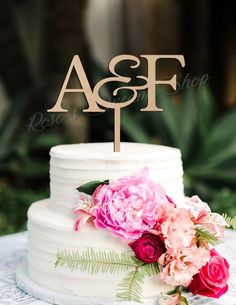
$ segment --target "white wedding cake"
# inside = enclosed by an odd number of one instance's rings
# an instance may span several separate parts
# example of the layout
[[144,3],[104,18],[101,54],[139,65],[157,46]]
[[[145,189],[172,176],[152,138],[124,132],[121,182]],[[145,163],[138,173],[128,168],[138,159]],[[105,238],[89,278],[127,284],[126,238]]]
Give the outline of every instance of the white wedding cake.
[[[56,255],[58,250],[75,250],[82,251],[91,246],[96,251],[110,250],[120,253],[131,251],[129,246],[113,235],[106,229],[100,230],[88,223],[79,231],[74,230],[76,216],[72,212],[78,200],[78,192],[77,187],[93,180],[117,179],[124,176],[129,175],[146,167],[149,168],[150,178],[161,185],[177,205],[184,203],[183,171],[180,150],[173,148],[159,145],[128,143],[121,143],[121,152],[113,152],[113,143],[90,143],[84,144],[61,145],[53,147],[50,152],[50,198],[33,203],[28,212],[28,273],[31,280],[41,286],[56,292],[63,293],[67,295],[80,297],[88,301],[82,304],[116,304],[116,290],[124,274],[120,273],[109,274],[103,273],[89,274],[76,269],[72,271],[65,267],[55,268]],[[155,298],[162,292],[169,288],[160,282],[158,275],[145,278],[143,289],[144,304],[148,303],[149,299]],[[55,298],[54,303],[69,305],[60,301]]]

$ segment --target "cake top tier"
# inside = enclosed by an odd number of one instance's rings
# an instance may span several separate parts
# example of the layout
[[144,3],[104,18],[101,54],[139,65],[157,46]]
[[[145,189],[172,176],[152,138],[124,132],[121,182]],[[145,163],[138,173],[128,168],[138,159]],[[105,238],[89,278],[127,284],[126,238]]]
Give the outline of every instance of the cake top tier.
[[165,146],[150,144],[133,143],[123,142],[121,144],[121,152],[113,152],[113,142],[106,142],[104,143],[89,143],[61,145],[55,146],[50,150],[51,157],[65,159],[79,159],[112,160],[123,160],[127,161],[134,160],[148,160],[146,159],[164,160],[177,158],[181,158],[180,150],[175,148]]
[[180,151],[178,149],[159,145],[132,143],[121,143],[121,152],[113,152],[113,143],[88,143],[82,144],[61,145],[53,147],[50,152],[51,157],[50,164],[50,205],[53,210],[64,213],[70,213],[76,202],[78,195],[77,187],[90,181],[97,180],[102,181],[107,179],[114,180],[134,173],[141,170],[146,166],[149,170],[150,177],[166,189],[167,194],[174,199],[176,203],[182,202],[184,197],[183,188],[183,171]]

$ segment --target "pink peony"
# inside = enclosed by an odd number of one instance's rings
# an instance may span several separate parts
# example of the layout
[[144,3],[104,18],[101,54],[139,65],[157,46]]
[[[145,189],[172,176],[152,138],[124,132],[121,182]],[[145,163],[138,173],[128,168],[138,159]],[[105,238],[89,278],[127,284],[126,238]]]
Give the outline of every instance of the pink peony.
[[152,263],[156,262],[159,258],[166,250],[164,243],[160,237],[159,236],[148,233],[144,233],[141,237],[132,243],[129,244],[138,259],[144,262],[148,263]]
[[113,234],[130,240],[138,239],[145,231],[149,231],[156,223],[158,208],[163,204],[169,203],[169,200],[163,188],[148,177],[148,169],[144,168],[143,170],[133,175],[124,177],[112,182],[108,185],[99,186],[93,194],[93,199],[95,206],[90,211],[95,218],[95,226],[99,228],[109,228]]
[[163,270],[160,274],[160,279],[168,285],[173,286],[177,286],[181,285],[185,287],[189,285],[192,280],[193,276],[199,272],[200,268],[208,262],[209,258],[209,252],[206,248],[202,247],[197,247],[196,245],[192,245],[186,248],[180,249],[167,249],[167,252],[161,256],[159,260],[159,264],[163,266]]
[[188,287],[193,294],[197,294],[209,297],[218,298],[228,291],[228,287],[227,282],[229,278],[229,265],[227,261],[222,257],[218,254],[216,250],[211,250],[210,255],[210,261],[206,265],[202,267],[199,273],[195,275],[192,281]]

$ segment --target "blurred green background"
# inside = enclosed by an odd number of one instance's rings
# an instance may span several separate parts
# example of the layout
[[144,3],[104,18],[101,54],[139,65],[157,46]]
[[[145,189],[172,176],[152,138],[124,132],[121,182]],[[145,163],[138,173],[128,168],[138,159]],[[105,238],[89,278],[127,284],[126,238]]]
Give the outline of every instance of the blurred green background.
[[[138,111],[146,102],[146,94],[141,94],[135,104],[122,111],[122,141],[129,141],[162,144],[180,148],[184,166],[185,194],[190,195],[197,194],[211,205],[212,209],[221,213],[225,212],[232,216],[236,214],[236,72],[235,9],[226,2],[202,0],[197,1],[155,0],[92,0],[88,1],[44,0],[2,0],[0,14],[0,197],[0,235],[25,230],[27,210],[31,202],[49,196],[49,148],[56,144],[113,140],[113,117],[110,109],[101,115],[81,113],[85,103],[81,94],[67,94],[63,103],[71,110],[64,114],[46,113],[47,109],[54,105],[69,65],[74,54],[80,55],[90,82],[92,86],[100,79],[108,75],[107,64],[112,57],[119,54],[184,54],[187,67],[182,69],[173,61],[165,61],[158,66],[158,78],[168,79],[177,72],[178,85],[176,93],[167,87],[157,87],[157,104],[165,111],[158,113],[146,113]],[[107,87],[105,95],[112,97],[113,87]],[[118,98],[126,98],[128,93],[123,91]],[[146,72],[142,66],[138,74]],[[73,87],[76,83],[76,76],[71,83]],[[138,73],[133,70],[133,78]]]

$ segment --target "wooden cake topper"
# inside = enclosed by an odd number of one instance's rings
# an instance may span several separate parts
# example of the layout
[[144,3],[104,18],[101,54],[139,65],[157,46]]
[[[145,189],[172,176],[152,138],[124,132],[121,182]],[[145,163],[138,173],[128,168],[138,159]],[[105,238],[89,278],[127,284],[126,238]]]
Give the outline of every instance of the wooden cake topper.
[[[147,76],[139,75],[136,78],[145,80],[145,84],[141,86],[130,86],[128,85],[131,80],[131,77],[120,75],[116,70],[117,64],[123,61],[130,61],[134,63],[129,67],[133,69],[140,67],[140,59],[136,56],[124,54],[114,57],[109,63],[108,67],[112,76],[103,79],[98,82],[92,90],[88,80],[79,56],[75,55],[73,58],[67,73],[62,87],[57,100],[54,106],[46,111],[51,112],[66,112],[69,110],[62,107],[62,101],[65,93],[84,93],[88,104],[88,108],[84,109],[83,112],[104,112],[104,108],[113,109],[114,111],[114,152],[120,152],[120,124],[121,108],[127,107],[136,100],[139,91],[147,89],[147,106],[139,110],[143,111],[162,111],[163,109],[159,108],[156,103],[156,85],[168,84],[176,91],[176,74],[169,80],[156,80],[156,64],[159,59],[177,59],[183,68],[185,65],[185,61],[183,55],[141,55],[140,57],[146,60],[147,64]],[[124,83],[125,85],[117,88],[113,92],[113,96],[117,95],[118,91],[124,89],[131,90],[133,94],[130,99],[120,103],[107,101],[101,98],[100,93],[101,88],[109,82],[115,82]],[[74,67],[75,70],[81,85],[81,88],[71,89],[67,87]]]

